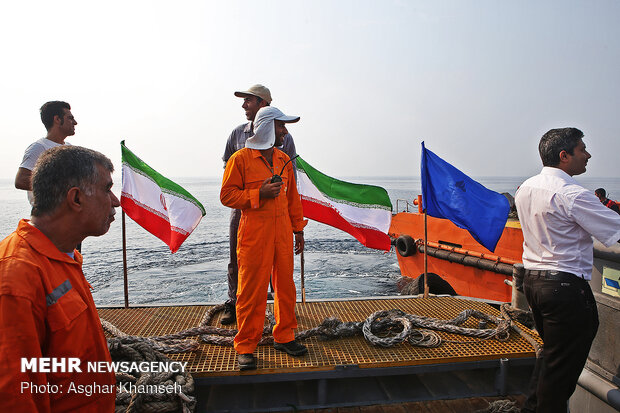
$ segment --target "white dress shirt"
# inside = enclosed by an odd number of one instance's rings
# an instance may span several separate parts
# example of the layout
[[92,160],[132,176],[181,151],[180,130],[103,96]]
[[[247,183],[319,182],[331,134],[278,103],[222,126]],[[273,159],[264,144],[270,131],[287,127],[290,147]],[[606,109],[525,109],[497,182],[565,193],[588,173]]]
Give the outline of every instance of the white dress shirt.
[[603,205],[592,192],[578,184],[576,180],[559,168],[544,167],[539,175],[530,178],[523,183],[516,192],[515,201],[524,237],[523,265],[526,269],[539,270],[552,270],[569,272],[590,281],[593,261],[593,245],[592,236],[606,246],[610,246],[620,240],[620,215]]

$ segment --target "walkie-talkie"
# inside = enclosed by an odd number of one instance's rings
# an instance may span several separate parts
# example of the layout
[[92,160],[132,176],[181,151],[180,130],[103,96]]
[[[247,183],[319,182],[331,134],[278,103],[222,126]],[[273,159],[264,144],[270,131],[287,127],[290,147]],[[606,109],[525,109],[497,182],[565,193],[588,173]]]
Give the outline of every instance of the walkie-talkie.
[[287,164],[299,156],[300,155],[295,155],[295,156],[287,161],[282,168],[282,169],[280,173],[281,174],[273,175],[270,182],[273,183],[278,182],[282,182],[282,180],[281,176]]

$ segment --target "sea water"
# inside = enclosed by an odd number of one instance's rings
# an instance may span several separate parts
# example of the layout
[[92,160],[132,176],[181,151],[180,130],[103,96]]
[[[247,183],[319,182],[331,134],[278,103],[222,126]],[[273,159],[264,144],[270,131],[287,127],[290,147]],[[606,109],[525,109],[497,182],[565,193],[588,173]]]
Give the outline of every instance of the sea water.
[[[175,254],[171,254],[166,245],[126,217],[126,232],[129,296],[129,304],[214,303],[227,300],[227,267],[229,256],[228,234],[230,209],[220,205],[219,196],[221,180],[217,178],[176,178],[175,181],[195,196],[205,206],[206,214],[199,225]],[[348,234],[318,222],[310,221],[305,230],[305,265],[304,272],[306,297],[314,299],[348,298],[393,295],[398,294],[396,283],[400,276],[395,250],[385,252],[366,248]],[[121,214],[119,209],[108,233],[100,237],[89,237],[81,244],[84,261],[83,270],[93,289],[93,296],[97,305],[118,305],[124,303]],[[15,229],[19,219],[29,217],[30,208],[24,191],[14,189],[13,180],[0,180],[0,240],[10,234]],[[382,186],[388,191],[395,212],[404,210],[420,192],[419,178],[395,177],[352,177],[344,179],[350,182]],[[526,177],[477,177],[478,182],[495,191],[513,194]],[[579,183],[592,190],[603,186],[613,199],[620,199],[620,178],[581,178]],[[294,279],[300,295],[300,257],[296,255]],[[115,176],[115,194],[120,192],[120,180]]]

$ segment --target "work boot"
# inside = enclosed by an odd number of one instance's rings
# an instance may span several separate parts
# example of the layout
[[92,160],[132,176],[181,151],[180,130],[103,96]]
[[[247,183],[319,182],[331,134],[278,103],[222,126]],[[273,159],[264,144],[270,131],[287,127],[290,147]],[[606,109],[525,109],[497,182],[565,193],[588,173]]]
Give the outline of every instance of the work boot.
[[248,353],[246,354],[239,354],[238,357],[238,362],[240,371],[251,370],[257,369],[256,368],[256,360],[253,354],[252,353]]
[[226,302],[224,310],[222,315],[220,321],[222,325],[228,325],[234,323],[236,320],[236,309],[234,304],[230,302]]
[[274,342],[274,347],[276,350],[283,351],[287,353],[292,356],[301,356],[307,353],[308,351],[307,347],[300,343],[295,340],[285,343],[280,343]]

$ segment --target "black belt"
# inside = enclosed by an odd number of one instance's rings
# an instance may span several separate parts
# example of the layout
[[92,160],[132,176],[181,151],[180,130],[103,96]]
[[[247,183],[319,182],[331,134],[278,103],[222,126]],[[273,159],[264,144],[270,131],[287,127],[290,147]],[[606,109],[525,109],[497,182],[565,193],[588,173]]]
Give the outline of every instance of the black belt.
[[584,278],[571,273],[561,271],[549,270],[529,270],[525,269],[525,275],[530,276],[539,277],[552,280],[566,281],[575,280],[575,278],[580,280],[584,279]]

